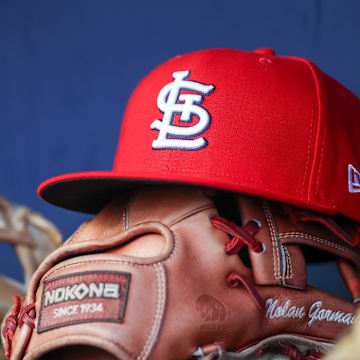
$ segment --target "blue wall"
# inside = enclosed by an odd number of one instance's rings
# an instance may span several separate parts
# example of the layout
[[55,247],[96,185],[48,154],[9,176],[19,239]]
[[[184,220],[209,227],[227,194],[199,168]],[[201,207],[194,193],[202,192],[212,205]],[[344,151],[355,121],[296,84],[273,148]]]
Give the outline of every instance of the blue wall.
[[[132,1],[110,0],[63,0],[59,1],[37,0],[32,1],[0,0],[0,148],[1,162],[0,193],[14,201],[25,204],[41,212],[57,224],[67,238],[86,217],[80,214],[54,207],[37,198],[36,186],[48,177],[68,172],[88,170],[107,170],[111,168],[124,109],[130,93],[140,79],[160,63],[178,54],[206,48],[226,47],[250,50],[259,47],[273,47],[280,55],[295,55],[311,59],[360,97],[359,45],[360,31],[360,2],[356,0],[303,0],[299,1],[279,0],[224,0]],[[322,266],[311,269],[312,281],[316,283],[324,282],[325,286],[341,294],[345,292],[334,266]],[[10,246],[1,245],[0,271],[20,279],[22,274],[19,265],[10,254],[14,254]]]

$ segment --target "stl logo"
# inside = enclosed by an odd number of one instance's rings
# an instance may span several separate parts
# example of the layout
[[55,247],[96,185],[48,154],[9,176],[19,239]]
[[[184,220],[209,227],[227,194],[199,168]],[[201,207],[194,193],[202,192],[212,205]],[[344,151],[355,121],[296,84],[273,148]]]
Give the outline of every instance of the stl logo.
[[[193,138],[200,135],[208,129],[211,120],[210,115],[206,109],[201,106],[204,96],[208,95],[214,90],[215,86],[211,85],[207,85],[194,81],[186,80],[190,75],[190,71],[179,71],[173,73],[174,81],[163,87],[158,96],[157,101],[157,105],[160,111],[164,114],[163,119],[156,119],[149,128],[160,131],[158,137],[152,142],[152,149],[199,150],[207,145],[207,140],[202,137],[194,139]],[[194,115],[199,120],[195,125],[181,126],[174,124],[174,118],[176,114],[180,114],[179,122],[190,124],[194,121]],[[181,90],[187,90],[199,93],[197,94],[181,93]]]

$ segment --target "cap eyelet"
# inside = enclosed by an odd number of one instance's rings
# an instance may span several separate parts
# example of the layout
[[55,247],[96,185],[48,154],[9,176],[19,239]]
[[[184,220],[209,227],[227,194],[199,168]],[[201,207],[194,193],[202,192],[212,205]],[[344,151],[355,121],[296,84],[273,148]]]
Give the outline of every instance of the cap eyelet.
[[271,64],[273,63],[272,60],[264,57],[260,57],[262,58],[259,58],[259,62],[262,64]]

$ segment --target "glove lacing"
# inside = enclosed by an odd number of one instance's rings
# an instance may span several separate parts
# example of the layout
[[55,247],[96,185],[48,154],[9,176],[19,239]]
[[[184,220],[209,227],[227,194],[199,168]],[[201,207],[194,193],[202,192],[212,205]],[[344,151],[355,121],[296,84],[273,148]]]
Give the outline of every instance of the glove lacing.
[[[216,215],[209,218],[213,226],[231,235],[233,237],[225,244],[225,250],[228,255],[232,255],[236,254],[242,249],[244,245],[248,246],[249,250],[259,253],[263,252],[265,249],[264,244],[254,237],[260,229],[261,223],[255,219],[250,219],[242,228],[226,219]],[[256,356],[260,356],[263,354],[268,352],[281,354],[289,357],[290,360],[310,360],[319,359],[323,354],[316,350],[306,350],[302,352],[294,345],[290,345],[286,346],[282,345],[266,345],[259,348],[256,353]],[[243,284],[259,309],[264,311],[265,307],[265,304],[256,288],[256,285],[252,279],[245,275],[236,272],[232,272],[226,277],[227,284],[231,287],[237,287]]]
[[[212,225],[221,230],[233,236],[225,245],[225,250],[228,255],[233,255],[238,253],[244,245],[248,246],[250,250],[259,253],[264,252],[264,247],[262,243],[254,237],[260,228],[259,222],[255,220],[249,220],[244,227],[240,227],[224,218],[215,215],[210,218]],[[254,301],[257,307],[261,310],[265,310],[265,303],[256,289],[256,286],[253,280],[247,276],[236,272],[232,272],[226,277],[227,284],[231,287],[237,287],[243,284]]]
[[11,355],[12,340],[16,331],[17,327],[21,328],[24,323],[28,325],[32,330],[35,326],[34,322],[35,316],[35,303],[30,304],[21,309],[21,300],[19,296],[14,296],[13,300],[14,304],[11,315],[7,316],[2,332],[5,342],[5,356],[9,359]]

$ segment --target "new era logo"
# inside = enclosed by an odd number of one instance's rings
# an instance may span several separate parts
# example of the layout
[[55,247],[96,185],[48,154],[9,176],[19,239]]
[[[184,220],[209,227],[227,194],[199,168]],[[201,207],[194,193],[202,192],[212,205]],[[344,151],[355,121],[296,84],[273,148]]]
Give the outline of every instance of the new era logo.
[[349,164],[348,167],[348,180],[349,192],[352,193],[356,193],[360,192],[360,173],[353,165]]

